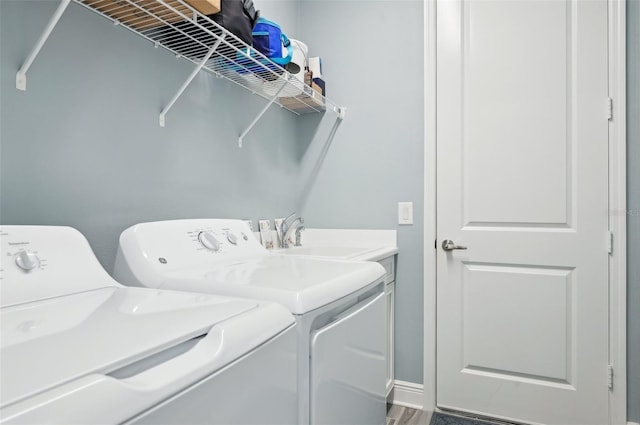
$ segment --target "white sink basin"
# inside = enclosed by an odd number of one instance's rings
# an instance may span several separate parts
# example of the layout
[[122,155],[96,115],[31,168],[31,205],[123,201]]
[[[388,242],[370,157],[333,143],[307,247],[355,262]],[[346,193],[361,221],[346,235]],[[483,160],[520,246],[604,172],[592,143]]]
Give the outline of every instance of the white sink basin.
[[333,258],[346,259],[358,257],[370,251],[375,250],[375,248],[367,247],[356,247],[334,246],[302,246],[298,247],[292,247],[285,249],[274,250],[273,252],[279,254],[296,255]]

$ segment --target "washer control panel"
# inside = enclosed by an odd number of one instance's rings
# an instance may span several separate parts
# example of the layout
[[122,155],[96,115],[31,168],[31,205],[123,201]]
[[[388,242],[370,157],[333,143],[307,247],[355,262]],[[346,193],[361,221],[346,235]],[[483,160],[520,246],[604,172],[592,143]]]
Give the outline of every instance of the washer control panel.
[[0,233],[3,242],[2,257],[2,267],[0,270],[0,280],[5,281],[5,275],[17,273],[23,274],[41,272],[47,269],[48,263],[46,258],[41,255],[37,244],[28,238],[22,237],[18,239],[11,240],[9,232],[5,225]]
[[[150,286],[161,286],[165,276],[175,270],[183,271],[187,268],[195,269],[207,269],[214,265],[240,261],[244,258],[265,255],[270,255],[258,241],[244,220],[222,219],[186,219],[155,222],[137,224],[127,229],[122,233],[114,267],[114,278],[125,284],[133,284],[143,276]],[[137,270],[136,274],[131,270]]]
[[68,294],[80,291],[115,285],[114,281],[109,277],[97,260],[84,236],[73,228],[60,226],[1,226],[0,231],[1,255],[0,270],[1,303],[3,307],[12,304]]
[[[198,251],[226,256],[237,254],[240,255],[248,249],[252,253],[255,248],[254,242],[255,238],[249,228],[244,228],[246,224],[240,221],[229,223],[230,220],[224,220],[225,223],[217,223],[218,220],[208,220],[208,225],[200,226],[186,230],[186,234],[188,239],[194,242],[193,247]],[[164,230],[169,231],[169,229]]]

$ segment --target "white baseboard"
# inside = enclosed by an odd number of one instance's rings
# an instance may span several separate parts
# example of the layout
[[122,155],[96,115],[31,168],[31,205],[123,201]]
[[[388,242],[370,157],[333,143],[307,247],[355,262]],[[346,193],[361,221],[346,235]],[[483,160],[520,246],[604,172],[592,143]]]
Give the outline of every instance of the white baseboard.
[[631,422],[627,422],[627,425],[640,425],[639,423]]
[[[423,408],[424,388],[423,384],[418,384],[410,382],[398,380],[394,380],[394,387],[391,393],[391,401],[393,404],[420,410]],[[633,423],[628,425],[634,425]]]

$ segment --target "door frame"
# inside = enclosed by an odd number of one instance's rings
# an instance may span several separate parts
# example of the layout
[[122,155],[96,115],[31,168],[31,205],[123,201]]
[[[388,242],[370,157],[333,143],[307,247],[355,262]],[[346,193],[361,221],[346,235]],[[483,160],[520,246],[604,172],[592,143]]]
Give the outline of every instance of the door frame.
[[[609,230],[613,233],[612,250],[609,260],[609,289],[610,297],[609,320],[609,360],[614,369],[613,387],[609,394],[610,425],[627,425],[627,370],[626,347],[627,334],[626,281],[627,260],[626,239],[626,36],[626,0],[608,0],[609,96],[613,101],[613,117],[609,123]],[[437,150],[436,144],[437,100],[435,95],[437,86],[436,40],[437,28],[436,9],[438,0],[423,0],[424,44],[424,209],[424,275],[423,324],[424,328],[423,343],[423,410],[436,411],[436,312],[437,278],[435,241],[437,236],[436,206],[437,186],[436,178],[437,164],[436,156]]]

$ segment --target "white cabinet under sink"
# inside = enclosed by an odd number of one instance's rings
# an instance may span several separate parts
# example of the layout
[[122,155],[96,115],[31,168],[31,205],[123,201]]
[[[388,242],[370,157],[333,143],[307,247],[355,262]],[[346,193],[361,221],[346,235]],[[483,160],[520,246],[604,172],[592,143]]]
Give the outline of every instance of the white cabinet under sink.
[[385,282],[385,292],[387,317],[386,324],[386,331],[387,353],[386,358],[387,362],[386,367],[386,396],[388,397],[394,385],[394,329],[395,283],[395,261],[396,255],[391,256],[378,261],[386,269]]

